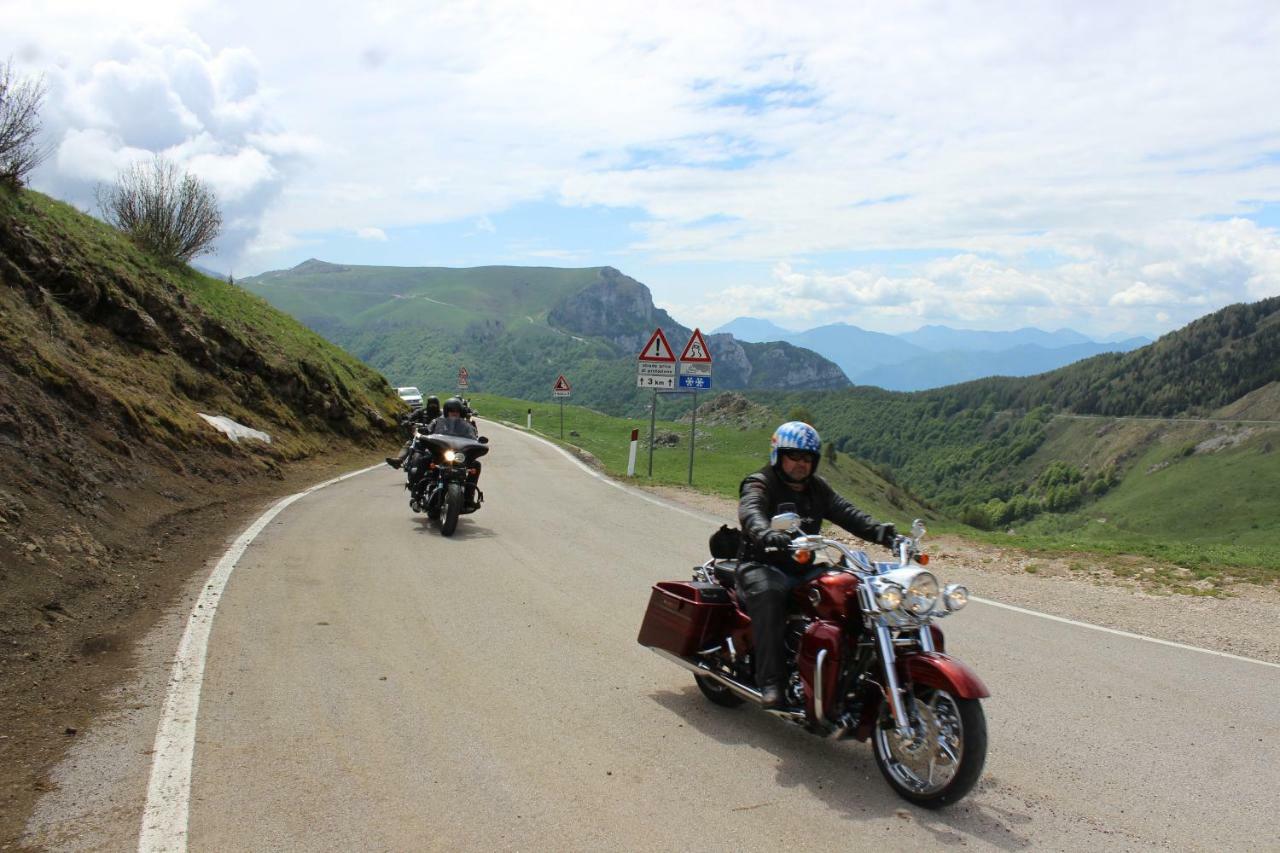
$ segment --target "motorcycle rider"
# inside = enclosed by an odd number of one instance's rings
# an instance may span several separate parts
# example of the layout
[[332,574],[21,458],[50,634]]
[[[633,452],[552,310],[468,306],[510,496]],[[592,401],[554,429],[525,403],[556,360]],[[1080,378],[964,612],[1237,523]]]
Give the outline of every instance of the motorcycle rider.
[[411,451],[412,441],[416,426],[420,425],[428,428],[431,423],[441,415],[441,405],[438,397],[433,395],[428,397],[424,405],[412,411],[400,421],[401,427],[407,430],[406,440],[397,456],[385,458],[386,463],[394,468],[399,469]]
[[[442,415],[434,420],[428,429],[429,433],[455,436],[476,439],[478,435],[475,425],[466,419],[467,408],[461,399],[452,397],[444,402]],[[477,508],[479,505],[476,499],[477,484],[482,466],[478,460],[468,458],[468,474],[466,488],[466,500],[468,508]]]
[[825,518],[861,538],[887,547],[891,546],[897,533],[893,524],[879,523],[838,494],[824,479],[816,475],[821,449],[821,440],[815,428],[801,421],[789,421],[779,426],[772,436],[769,464],[744,479],[740,486],[739,520],[745,535],[743,561],[739,566],[737,586],[750,617],[753,634],[756,676],[764,708],[778,708],[784,704],[784,630],[789,597],[795,586],[825,570],[796,564],[788,548],[793,534],[771,529],[770,522],[782,504],[792,504],[801,518],[800,529],[805,533],[818,533]]

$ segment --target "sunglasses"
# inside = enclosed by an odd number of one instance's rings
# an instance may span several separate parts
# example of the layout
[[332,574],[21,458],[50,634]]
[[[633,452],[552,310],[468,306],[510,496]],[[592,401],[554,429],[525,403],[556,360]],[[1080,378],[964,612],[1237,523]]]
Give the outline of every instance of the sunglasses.
[[815,455],[807,451],[795,450],[787,450],[782,452],[783,457],[789,460],[798,462],[801,461],[812,463]]

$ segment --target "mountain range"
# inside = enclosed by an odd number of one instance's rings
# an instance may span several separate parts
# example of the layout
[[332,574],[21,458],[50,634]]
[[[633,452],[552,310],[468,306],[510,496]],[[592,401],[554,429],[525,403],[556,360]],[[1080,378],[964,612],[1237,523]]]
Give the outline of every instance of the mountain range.
[[[454,389],[459,368],[467,367],[471,390],[535,400],[547,398],[559,373],[572,384],[574,401],[617,414],[641,411],[650,395],[636,388],[636,357],[655,328],[662,328],[671,346],[680,350],[693,332],[654,304],[648,287],[610,266],[575,269],[497,266],[459,269],[340,265],[312,259],[288,270],[270,272],[237,281],[238,285],[268,300],[401,385],[416,385],[426,393],[448,393]],[[705,337],[714,360],[714,389],[832,389],[850,386],[849,380],[835,363],[809,350],[787,342],[746,343],[726,334],[710,334]]]
[[940,325],[928,325],[909,333],[887,334],[865,330],[851,324],[835,323],[794,333],[761,318],[741,317],[714,330],[745,341],[783,341],[812,350],[836,363],[855,385],[873,385],[890,390],[913,391],[946,386],[988,376],[1028,376],[1046,372],[1104,352],[1127,352],[1152,342],[1139,336],[1115,340],[1095,340],[1068,328],[1050,332],[1034,328],[1025,328],[1012,331],[980,331],[956,329]]

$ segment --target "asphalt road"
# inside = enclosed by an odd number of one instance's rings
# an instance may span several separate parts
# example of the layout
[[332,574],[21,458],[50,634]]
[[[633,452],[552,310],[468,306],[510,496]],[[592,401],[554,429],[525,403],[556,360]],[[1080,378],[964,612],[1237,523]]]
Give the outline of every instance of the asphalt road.
[[[960,805],[937,813],[914,808],[897,798],[879,776],[868,744],[825,741],[748,708],[725,710],[705,702],[688,674],[634,643],[652,582],[687,578],[715,524],[593,478],[554,447],[486,422],[492,442],[482,484],[489,501],[448,539],[408,508],[400,474],[382,468],[313,492],[281,512],[244,553],[221,599],[213,625],[200,702],[190,794],[188,846],[193,850],[913,850],[959,846],[977,850],[1280,849],[1280,669],[1147,643],[977,604],[945,622],[950,651],[973,665],[995,694],[986,703],[991,747],[981,785]],[[999,590],[973,590],[998,601]]]

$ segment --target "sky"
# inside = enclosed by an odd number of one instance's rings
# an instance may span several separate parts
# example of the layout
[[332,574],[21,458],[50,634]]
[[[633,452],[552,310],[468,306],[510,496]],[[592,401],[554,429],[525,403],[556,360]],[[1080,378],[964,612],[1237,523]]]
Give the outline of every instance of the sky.
[[1120,334],[1157,336],[1223,306],[1280,295],[1280,3],[1263,2],[698,2],[325,2],[0,0],[0,60],[45,84],[44,141],[50,153],[29,185],[96,214],[95,189],[135,161],[163,154],[216,190],[226,222],[215,251],[196,263],[242,277],[316,258],[337,263],[409,266],[613,266],[641,281],[679,322],[708,330],[739,316],[762,317],[796,331],[839,321],[889,333],[933,323],[972,329],[1071,328],[1098,337]]

